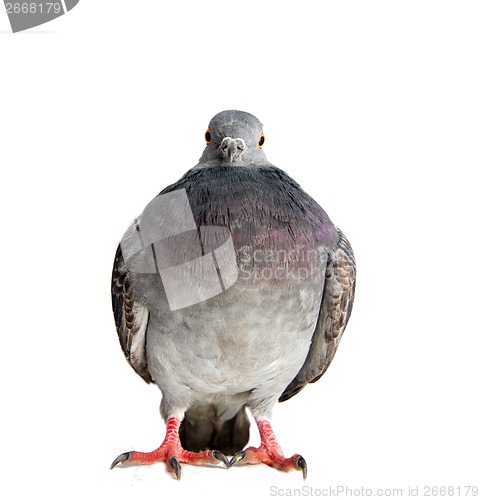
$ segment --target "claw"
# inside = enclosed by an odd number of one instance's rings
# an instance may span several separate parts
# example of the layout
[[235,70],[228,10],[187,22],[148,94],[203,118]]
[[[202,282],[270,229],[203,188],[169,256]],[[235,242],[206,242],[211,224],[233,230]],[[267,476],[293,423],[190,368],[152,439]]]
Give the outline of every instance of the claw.
[[112,469],[117,465],[120,463],[129,459],[131,454],[129,453],[131,452],[127,452],[120,454],[112,463],[109,469]]
[[213,450],[212,453],[213,457],[222,462],[226,465],[227,468],[229,468],[231,464],[231,463],[226,457],[223,453],[217,450]]
[[173,468],[176,479],[179,480],[181,479],[181,466],[179,461],[176,456],[172,456],[168,461],[169,463],[172,467]]
[[235,454],[232,458],[229,463],[229,467],[230,467],[236,464],[240,461],[244,459],[246,456],[246,452],[244,451],[240,451],[236,453]]
[[306,480],[307,476],[307,464],[305,460],[302,456],[299,456],[296,461],[297,465],[301,470],[303,475],[303,479]]

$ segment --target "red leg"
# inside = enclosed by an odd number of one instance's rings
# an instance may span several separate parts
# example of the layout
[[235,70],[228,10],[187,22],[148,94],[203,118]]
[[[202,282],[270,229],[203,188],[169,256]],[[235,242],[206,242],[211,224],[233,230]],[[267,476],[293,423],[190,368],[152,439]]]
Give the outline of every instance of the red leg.
[[159,461],[165,461],[173,470],[177,479],[180,479],[181,473],[180,463],[185,463],[194,465],[215,464],[222,462],[229,467],[229,463],[225,456],[221,452],[214,450],[207,450],[202,452],[196,453],[188,451],[182,448],[179,436],[179,431],[180,421],[174,417],[167,420],[167,429],[165,438],[160,447],[153,451],[146,453],[134,451],[121,454],[112,462],[111,469],[119,464],[138,464],[136,465],[150,464]]
[[258,448],[250,447],[240,452],[236,453],[230,462],[230,466],[237,463],[248,464],[254,464],[263,463],[283,471],[301,470],[305,480],[307,476],[307,467],[305,459],[300,455],[296,454],[289,458],[285,457],[273,431],[271,424],[267,419],[257,420],[257,425],[260,433],[261,443]]

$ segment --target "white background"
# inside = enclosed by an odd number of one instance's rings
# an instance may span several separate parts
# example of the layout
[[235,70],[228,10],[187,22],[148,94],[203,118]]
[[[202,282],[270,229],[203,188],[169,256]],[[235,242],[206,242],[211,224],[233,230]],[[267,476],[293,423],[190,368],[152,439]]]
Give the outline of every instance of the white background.
[[[83,1],[64,17],[24,33],[10,34],[6,13],[0,12],[1,317],[2,355],[1,461],[3,498],[140,498],[182,498],[203,492],[214,498],[268,498],[273,488],[327,487],[402,488],[429,485],[479,485],[479,451],[478,196],[480,109],[480,5],[472,1],[310,1],[174,2],[109,0]],[[357,256],[358,282],[354,313],[337,355],[326,376],[287,403],[276,405],[273,424],[286,454],[301,453],[308,461],[309,478],[304,484],[300,473],[285,474],[262,465],[229,469],[183,466],[183,480],[175,482],[162,463],[147,467],[107,469],[116,454],[132,449],[148,451],[160,445],[165,430],[158,412],[160,392],[137,377],[122,356],[110,309],[110,273],[116,245],[127,226],[153,196],[195,164],[204,147],[203,134],[212,115],[231,107],[248,111],[262,119],[267,140],[265,151],[270,161],[291,174],[324,208],[349,237]],[[259,443],[256,431],[250,443]]]

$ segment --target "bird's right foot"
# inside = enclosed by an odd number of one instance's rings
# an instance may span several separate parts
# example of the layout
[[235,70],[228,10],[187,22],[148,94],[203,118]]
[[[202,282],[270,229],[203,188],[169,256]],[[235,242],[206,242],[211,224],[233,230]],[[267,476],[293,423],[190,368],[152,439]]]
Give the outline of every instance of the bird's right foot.
[[181,478],[181,467],[180,463],[185,463],[193,465],[216,464],[223,462],[228,468],[230,464],[224,454],[216,450],[208,450],[196,453],[185,450],[181,445],[178,430],[180,423],[176,418],[170,418],[167,423],[167,433],[164,441],[160,447],[153,451],[148,453],[133,451],[120,454],[112,463],[110,468],[113,469],[117,464],[134,465],[140,465],[151,464],[160,461],[165,461],[174,474],[177,480]]

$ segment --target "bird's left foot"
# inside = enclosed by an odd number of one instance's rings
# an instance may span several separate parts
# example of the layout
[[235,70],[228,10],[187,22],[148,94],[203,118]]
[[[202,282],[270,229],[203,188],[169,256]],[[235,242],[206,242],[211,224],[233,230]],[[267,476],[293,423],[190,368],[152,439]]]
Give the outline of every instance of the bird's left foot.
[[289,458],[287,458],[281,453],[275,453],[267,449],[262,444],[259,448],[251,447],[237,453],[233,457],[230,462],[230,466],[234,465],[238,463],[243,464],[257,464],[262,463],[283,471],[287,472],[295,470],[302,471],[304,480],[307,476],[307,465],[305,460],[301,455],[296,454]]
[[304,480],[307,476],[307,465],[305,460],[301,455],[296,454],[289,458],[285,457],[277,441],[270,423],[267,419],[257,421],[261,439],[261,444],[259,448],[250,447],[235,454],[230,461],[230,466],[237,464],[257,464],[262,463],[286,472],[294,470],[302,471]]

